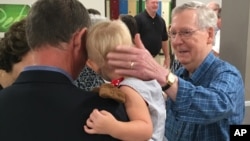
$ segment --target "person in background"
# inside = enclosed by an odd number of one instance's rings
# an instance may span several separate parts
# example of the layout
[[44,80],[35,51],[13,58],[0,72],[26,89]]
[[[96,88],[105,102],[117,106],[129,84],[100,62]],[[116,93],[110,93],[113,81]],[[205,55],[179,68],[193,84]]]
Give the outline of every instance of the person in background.
[[25,18],[21,20],[16,22],[12,25],[10,26],[9,30],[5,33],[3,38],[1,38],[0,43],[0,85],[4,88],[8,87],[9,86],[15,81],[19,74],[23,69],[26,66],[31,63],[31,57],[29,54],[30,49],[27,42],[26,37],[25,31],[26,23],[25,24],[26,20]]
[[138,34],[138,29],[137,24],[135,18],[131,15],[125,14],[121,14],[119,17],[120,20],[123,21],[128,28],[130,32],[131,38],[132,36],[132,40],[134,43],[134,39],[137,32]]
[[[74,80],[74,84],[78,87],[86,91],[91,91],[93,88],[98,87],[105,82],[101,76],[97,74],[96,73],[96,72],[91,69],[92,64],[87,60],[86,64],[80,73],[76,80]],[[88,12],[90,16],[91,21],[91,25],[93,25],[101,21],[106,20],[107,20],[107,18],[102,16],[101,15],[99,11],[95,9],[90,9],[92,8],[88,9]]]
[[93,25],[99,22],[105,20],[109,20],[107,18],[101,15],[100,11],[97,10],[92,8],[90,8],[89,7],[88,12],[90,16],[91,21],[91,25]]
[[168,39],[166,24],[164,20],[161,16],[157,14],[157,11],[159,7],[159,0],[145,0],[146,9],[142,12],[135,16],[136,21],[138,26],[138,33],[140,33],[141,38],[144,45],[145,45],[146,49],[148,49],[152,56],[154,57],[159,54],[161,49],[162,49],[163,52],[165,57],[164,64],[162,64],[166,67],[170,67],[170,57],[168,43],[167,41]]
[[220,8],[217,16],[218,20],[217,18],[217,30],[215,34],[215,39],[213,40],[215,40],[214,44],[212,48],[215,55],[218,56],[219,56],[220,52],[220,36],[221,32],[220,34],[221,28],[221,8]]
[[215,55],[218,56],[219,56],[220,48],[220,37],[221,21],[221,8],[219,4],[220,3],[214,2],[216,1],[212,1],[210,2],[206,5],[210,8],[216,13],[217,17],[217,25],[215,29],[215,37],[212,49]]
[[217,15],[218,15],[220,8],[220,4],[215,1],[211,1],[206,5],[213,10],[216,14]]
[[[132,48],[118,47],[107,55],[108,64],[115,69],[115,73],[139,78],[143,80],[149,80],[156,79],[168,96],[166,103],[167,109],[167,116],[165,128],[165,135],[169,141],[209,141],[226,141],[230,140],[229,129],[231,125],[238,124],[242,124],[245,113],[245,100],[244,102],[245,92],[244,83],[240,73],[236,67],[227,62],[222,60],[214,55],[212,51],[212,46],[217,19],[216,14],[204,4],[199,2],[192,1],[183,4],[174,8],[171,18],[171,28],[169,36],[171,41],[171,45],[173,48],[177,58],[183,66],[179,69],[174,74],[169,70],[158,64],[145,48],[140,40],[139,35],[136,35],[135,42],[138,48]],[[131,69],[129,64],[130,60],[134,62],[133,69]]]
[[[124,47],[132,48],[132,43],[131,36],[128,29],[124,23],[120,20],[116,20],[112,21],[102,22],[97,24],[88,30],[87,43],[87,49],[89,56],[90,61],[96,64],[96,68],[94,70],[100,74],[107,80],[113,82],[118,79],[122,81],[118,84],[118,88],[125,93],[125,106],[131,122],[121,123],[105,112],[104,113],[96,111],[94,111],[87,122],[91,129],[85,131],[89,131],[91,133],[107,133],[112,135],[112,136],[122,140],[152,140],[163,141],[164,137],[164,128],[166,116],[165,107],[165,102],[160,85],[158,84],[156,80],[144,81],[134,78],[119,75],[115,74],[113,68],[107,65],[106,59],[106,54],[114,49],[118,45],[128,45]],[[130,66],[133,70],[133,62],[131,62]],[[152,129],[154,134],[152,136]],[[153,123],[153,130],[152,128],[152,122]]]
[[97,10],[92,8],[91,8],[87,9],[87,10],[89,14],[97,15],[101,15],[100,11]]
[[32,64],[24,68],[13,84],[0,92],[0,141],[12,141],[16,140],[27,141],[45,141],[49,140],[54,141],[111,141],[118,140],[108,135],[88,135],[82,128],[93,109],[105,110],[113,114],[116,119],[122,121],[129,121],[123,104],[117,102],[111,99],[105,99],[100,97],[98,93],[84,91],[76,87],[73,82],[77,77],[84,66],[87,59],[86,40],[87,29],[90,25],[90,17],[85,7],[77,0],[37,0],[32,6],[27,17],[26,26],[26,33],[28,44],[31,49],[31,56],[33,57]]

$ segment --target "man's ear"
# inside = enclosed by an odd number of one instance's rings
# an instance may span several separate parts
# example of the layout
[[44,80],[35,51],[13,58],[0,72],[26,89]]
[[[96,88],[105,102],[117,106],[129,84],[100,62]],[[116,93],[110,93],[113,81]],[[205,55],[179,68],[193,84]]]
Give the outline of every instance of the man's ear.
[[86,47],[87,49],[86,45],[87,35],[87,28],[83,28],[85,29],[82,29],[81,42],[81,48],[83,49],[83,53],[85,57],[86,61],[88,59],[88,55],[87,51]]
[[211,27],[210,27],[207,29],[208,33],[208,39],[207,43],[209,44],[213,44],[213,43],[215,39],[215,29]]
[[84,58],[83,58],[85,62],[87,60],[88,56],[86,48],[86,44],[87,32],[87,28],[82,28],[82,29],[78,31],[78,32],[74,34],[73,41],[74,53],[77,54],[80,52],[83,53]]
[[74,36],[73,39],[73,43],[74,47],[78,47],[82,45],[82,43],[83,41],[85,45],[86,41],[86,38],[85,38],[87,30],[87,28],[83,28],[77,32],[72,36]]

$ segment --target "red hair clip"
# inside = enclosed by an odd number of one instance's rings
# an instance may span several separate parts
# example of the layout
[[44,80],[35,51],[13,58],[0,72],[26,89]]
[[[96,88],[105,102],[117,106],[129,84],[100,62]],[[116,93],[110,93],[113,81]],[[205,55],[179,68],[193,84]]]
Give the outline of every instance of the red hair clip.
[[122,78],[112,80],[111,83],[112,85],[117,87],[118,85],[119,87],[120,82],[124,80],[124,77],[120,77]]

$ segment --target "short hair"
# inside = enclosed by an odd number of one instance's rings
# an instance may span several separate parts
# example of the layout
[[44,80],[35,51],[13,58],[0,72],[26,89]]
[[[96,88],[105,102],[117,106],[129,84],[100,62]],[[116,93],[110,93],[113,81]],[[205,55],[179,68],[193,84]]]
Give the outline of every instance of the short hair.
[[133,40],[136,34],[137,33],[138,33],[137,23],[136,22],[135,18],[131,15],[125,14],[121,14],[119,17],[127,26],[130,32],[132,38]]
[[214,11],[206,6],[204,3],[196,1],[190,1],[192,2],[188,2],[174,8],[172,12],[172,17],[179,13],[183,12],[185,10],[195,10],[197,15],[197,26],[200,28],[207,28],[211,27],[215,28],[216,26],[217,21],[217,17]]
[[38,48],[42,45],[47,44],[55,46],[59,45],[60,42],[68,42],[72,36],[76,31],[81,29],[85,27],[89,27],[90,23],[90,18],[86,8],[77,0],[37,0],[35,4],[31,8],[28,15],[27,22],[27,26],[26,30],[28,42],[31,48]]
[[89,14],[100,15],[102,14],[97,10],[92,8],[90,8],[87,10]]
[[23,19],[22,20],[15,22],[4,35],[4,36],[0,41],[0,69],[2,69],[6,71],[7,72],[11,72],[13,69],[13,65],[21,61],[24,56],[28,53],[30,49],[27,42],[26,37],[25,31],[26,25],[26,21],[27,20]]
[[131,45],[133,44],[131,38],[131,36],[127,27],[122,21],[118,20],[113,20],[115,21],[103,21],[96,24],[90,27],[88,31],[86,44],[89,57],[89,59],[97,63],[98,66],[101,67],[105,64],[105,60],[106,56],[110,51],[114,50],[116,46],[121,45]]
[[108,20],[106,17],[99,15],[93,14],[89,14],[91,21],[91,25],[93,25],[99,22],[103,21]]

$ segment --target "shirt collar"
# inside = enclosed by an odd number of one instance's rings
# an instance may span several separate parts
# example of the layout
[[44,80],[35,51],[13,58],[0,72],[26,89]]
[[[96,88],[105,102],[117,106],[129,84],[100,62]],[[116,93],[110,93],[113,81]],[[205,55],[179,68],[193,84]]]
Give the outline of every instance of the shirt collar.
[[37,70],[50,71],[58,72],[64,74],[67,78],[68,76],[68,79],[72,81],[73,84],[73,79],[72,78],[67,72],[62,69],[57,67],[47,66],[28,66],[26,67],[25,67],[23,71]]
[[208,69],[213,63],[217,57],[215,56],[214,56],[213,52],[210,52],[198,68],[194,71],[192,75],[190,77],[188,72],[185,68],[182,72],[180,76],[182,78],[185,80],[186,80],[190,79],[191,81],[198,80],[204,75],[205,75],[206,72],[203,70],[208,70]]

